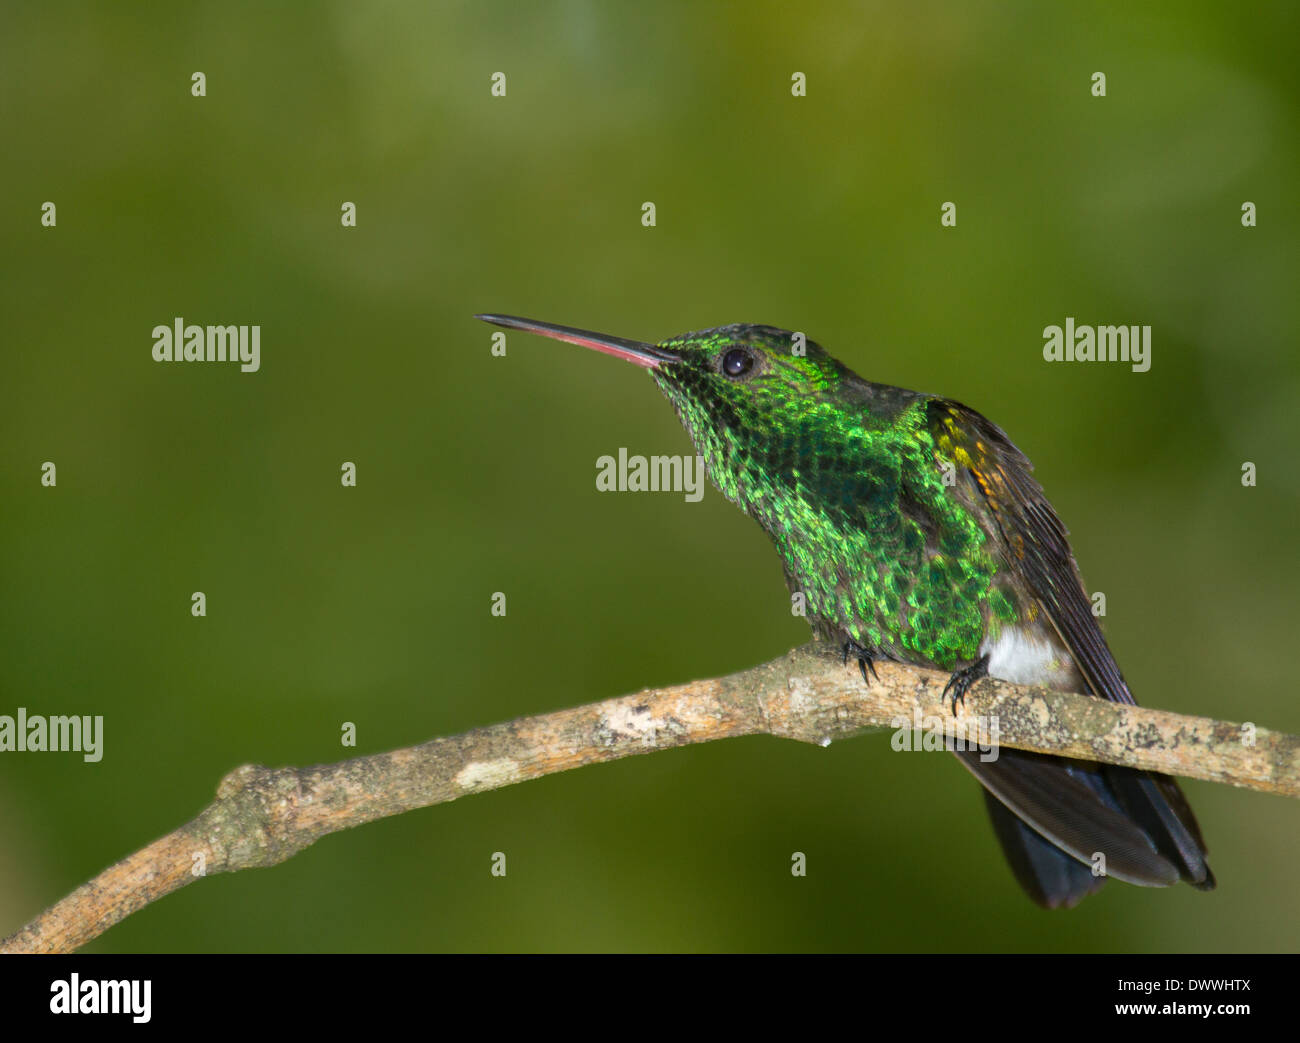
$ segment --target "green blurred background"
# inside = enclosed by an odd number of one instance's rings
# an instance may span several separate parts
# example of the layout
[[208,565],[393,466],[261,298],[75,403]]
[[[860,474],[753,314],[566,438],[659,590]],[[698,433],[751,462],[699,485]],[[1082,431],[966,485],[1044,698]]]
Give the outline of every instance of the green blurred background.
[[[1294,675],[1300,365],[1296,364],[1300,17],[1294,4],[1049,5],[527,4],[6,4],[0,13],[0,110],[5,141],[0,403],[0,712],[104,714],[107,753],[97,766],[72,755],[0,754],[0,936],[109,864],[193,816],[236,764],[317,764],[656,685],[733,672],[805,641],[765,536],[720,496],[599,494],[593,480],[601,453],[689,453],[687,438],[644,372],[577,349],[516,334],[500,360],[474,311],[501,310],[648,340],[741,320],[803,330],[868,378],[955,396],[1011,432],[1068,524],[1088,585],[1108,595],[1108,639],[1142,702],[1300,732]],[[670,751],[521,785],[326,838],[279,868],[212,877],[142,911],[94,942],[93,950],[1295,950],[1300,919],[1300,804],[1196,781],[1185,784],[1212,847],[1217,893],[1110,886],[1073,912],[1046,914],[1025,900],[1000,857],[976,786],[951,757],[893,755],[883,734],[818,749],[762,737]],[[173,320],[262,325],[262,369],[153,363],[150,329]],[[1065,319],[1153,325],[1153,368],[1043,362],[1041,330]],[[358,723],[357,751],[339,746],[342,721]],[[341,461],[358,463],[358,487],[340,487]],[[957,203],[958,227],[940,228],[940,204]],[[342,202],[357,203],[358,228],[340,227]],[[39,485],[44,460],[58,464],[58,488]],[[1242,201],[1258,205],[1259,227],[1240,226]],[[808,854],[808,878],[790,876],[794,850]],[[495,850],[509,856],[506,879],[488,874]],[[207,618],[189,615],[194,590],[208,595]],[[57,203],[57,228],[39,225],[44,200]],[[1258,465],[1258,488],[1240,485],[1245,460]],[[792,72],[807,74],[807,98],[791,97]],[[506,619],[488,611],[496,590],[509,596]],[[207,74],[207,97],[190,96],[193,71]],[[495,71],[507,73],[507,97],[489,95]],[[640,224],[642,202],[656,202],[657,227]]]

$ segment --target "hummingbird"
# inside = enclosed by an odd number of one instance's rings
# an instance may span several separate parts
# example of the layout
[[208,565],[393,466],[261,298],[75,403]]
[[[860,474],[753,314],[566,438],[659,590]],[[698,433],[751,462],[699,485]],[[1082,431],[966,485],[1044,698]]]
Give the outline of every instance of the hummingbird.
[[[790,591],[802,594],[813,633],[856,659],[865,684],[877,661],[896,661],[948,672],[953,714],[969,688],[984,676],[1136,704],[1096,620],[1062,523],[1032,474],[1032,464],[1001,429],[975,410],[951,399],[866,381],[804,336],[765,325],[738,324],[684,334],[653,344],[508,315],[482,314],[483,321],[586,347],[646,368],[679,417],[715,487],[761,526],[779,553]],[[1031,899],[1045,908],[1070,908],[1112,878],[1144,887],[1170,886],[1182,880],[1203,891],[1215,887],[1199,825],[1173,778],[1128,768],[1003,748],[994,760],[948,746],[983,787],[988,814],[1014,876]]]

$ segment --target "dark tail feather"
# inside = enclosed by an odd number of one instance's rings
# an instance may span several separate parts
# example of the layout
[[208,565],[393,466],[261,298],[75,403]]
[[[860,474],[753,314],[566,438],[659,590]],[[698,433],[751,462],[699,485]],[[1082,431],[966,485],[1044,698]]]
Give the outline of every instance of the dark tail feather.
[[[1204,890],[1213,886],[1199,832],[1183,797],[1171,778],[1003,748],[995,761],[983,762],[977,751],[953,751],[985,787],[994,827],[1017,879],[1034,900],[1049,907],[1070,906],[1097,888],[1105,877],[1092,877],[1091,864],[1097,852],[1105,856],[1105,874],[1141,886],[1168,886],[1183,878]],[[1082,873],[1068,866],[1069,862],[1079,864]]]
[[1215,879],[1206,859],[1206,848],[1197,822],[1181,790],[1173,778],[1108,765],[1103,769],[1106,780],[1122,806],[1142,827],[1153,840],[1158,850],[1178,867],[1181,878],[1200,890],[1214,890]]
[[984,795],[994,830],[1015,877],[1030,898],[1045,909],[1070,908],[1105,885],[1106,876],[1093,876],[1092,870],[1046,840],[1023,822],[986,789]]

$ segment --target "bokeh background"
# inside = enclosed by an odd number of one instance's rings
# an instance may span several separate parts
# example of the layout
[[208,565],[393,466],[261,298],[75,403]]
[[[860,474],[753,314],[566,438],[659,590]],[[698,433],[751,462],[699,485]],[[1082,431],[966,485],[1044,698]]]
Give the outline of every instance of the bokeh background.
[[[313,764],[764,661],[805,640],[765,536],[711,488],[703,499],[596,492],[595,459],[606,452],[689,453],[687,438],[644,372],[577,349],[516,334],[498,359],[474,311],[503,310],[647,340],[740,320],[803,330],[868,378],[950,395],[986,412],[1018,440],[1068,525],[1088,584],[1108,596],[1107,636],[1141,702],[1300,732],[1295,678],[1300,367],[1296,362],[1300,15],[1294,5],[768,4],[222,4],[5,4],[0,11],[3,243],[0,289],[0,712],[104,714],[107,754],[94,766],[74,755],[0,754],[0,936],[106,866],[193,816],[236,764]],[[1300,932],[1300,804],[1194,781],[1185,784],[1212,847],[1217,893],[1110,886],[1073,912],[1046,914],[1024,899],[997,851],[977,787],[951,757],[894,754],[882,733],[818,749],[763,737],[671,751],[513,787],[329,837],[278,868],[210,878],[142,911],[94,942],[93,951],[612,950],[1295,950]],[[262,325],[262,369],[153,363],[151,328],[173,320]],[[1043,362],[1042,328],[1065,319],[1153,326],[1153,368]],[[358,463],[358,488],[340,487],[341,461]],[[341,722],[358,724],[357,751],[340,747]],[[39,485],[44,460],[58,463],[58,488]],[[357,203],[358,228],[340,227],[342,202]],[[495,850],[509,855],[505,880],[488,874]],[[808,878],[790,876],[794,850],[808,854]],[[207,593],[208,617],[190,617],[194,590]],[[57,203],[57,228],[39,225],[44,200]],[[1244,200],[1258,205],[1258,228],[1241,227]],[[1258,487],[1241,487],[1242,462],[1258,465]],[[207,74],[207,97],[190,96],[193,71]],[[504,620],[488,611],[496,590],[509,596]],[[1107,97],[1090,95],[1092,72],[1106,72]],[[807,74],[807,98],[791,97],[793,72]],[[947,200],[957,203],[957,228],[939,226]],[[489,95],[495,71],[507,73],[507,97]],[[641,226],[642,202],[657,204],[657,227]]]

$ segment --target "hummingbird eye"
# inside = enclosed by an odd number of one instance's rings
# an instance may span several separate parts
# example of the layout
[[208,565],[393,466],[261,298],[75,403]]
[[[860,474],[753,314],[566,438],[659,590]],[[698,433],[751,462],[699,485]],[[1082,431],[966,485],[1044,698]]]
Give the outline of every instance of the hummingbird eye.
[[733,348],[724,355],[721,365],[721,372],[731,378],[738,378],[746,374],[752,368],[754,360],[750,352],[741,348]]

